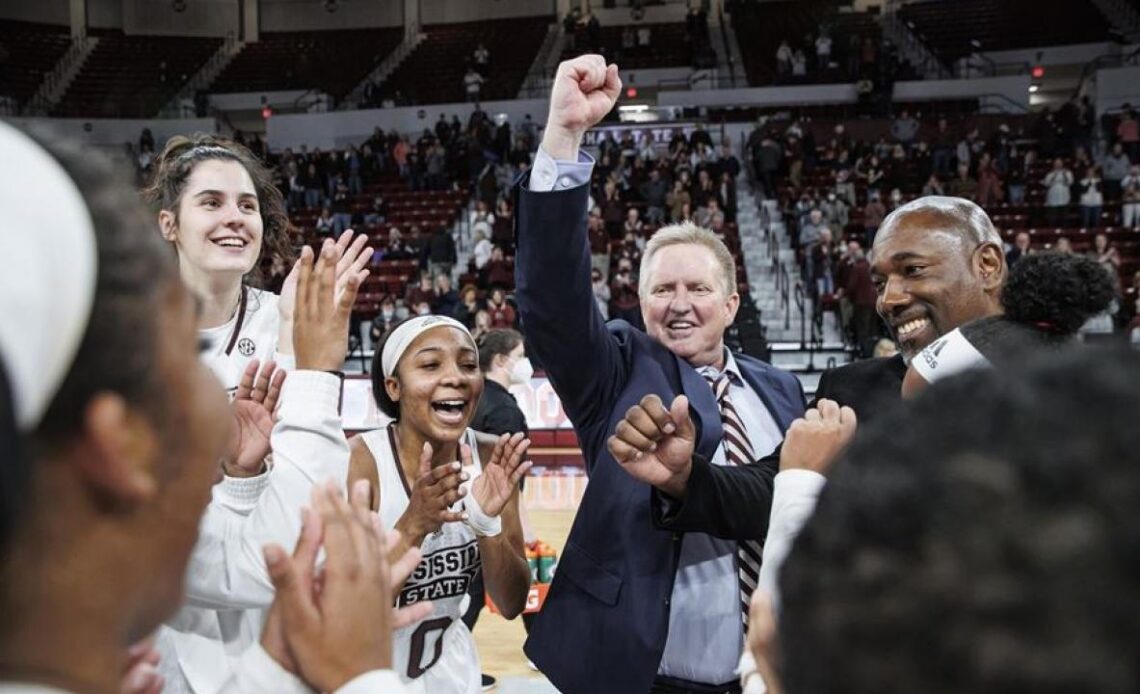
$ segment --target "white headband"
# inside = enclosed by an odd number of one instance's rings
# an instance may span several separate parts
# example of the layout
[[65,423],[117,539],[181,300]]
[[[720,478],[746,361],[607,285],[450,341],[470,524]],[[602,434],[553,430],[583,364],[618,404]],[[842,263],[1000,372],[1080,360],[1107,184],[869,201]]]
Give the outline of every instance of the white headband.
[[970,369],[988,367],[990,363],[967,339],[962,333],[960,329],[956,329],[940,337],[921,351],[917,356],[912,359],[911,364],[924,380],[931,384]]
[[13,393],[13,407],[20,430],[29,431],[36,427],[69,370],[87,328],[96,288],[97,254],[93,223],[81,192],[61,165],[26,134],[0,121],[0,151],[5,153],[0,169],[0,255],[6,265],[0,276],[0,351]]
[[400,324],[387,339],[382,354],[381,363],[384,377],[392,377],[398,362],[412,342],[425,331],[438,327],[447,326],[459,329],[475,344],[474,340],[467,327],[460,322],[450,317],[433,315],[415,317]]

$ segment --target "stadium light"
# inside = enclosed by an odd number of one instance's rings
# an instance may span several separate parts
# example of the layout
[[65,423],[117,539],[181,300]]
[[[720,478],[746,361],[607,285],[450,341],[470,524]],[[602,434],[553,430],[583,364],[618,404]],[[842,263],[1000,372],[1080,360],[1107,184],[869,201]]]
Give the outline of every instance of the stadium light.
[[1039,85],[1035,84],[1031,84],[1027,90],[1031,93],[1037,93],[1039,89]]

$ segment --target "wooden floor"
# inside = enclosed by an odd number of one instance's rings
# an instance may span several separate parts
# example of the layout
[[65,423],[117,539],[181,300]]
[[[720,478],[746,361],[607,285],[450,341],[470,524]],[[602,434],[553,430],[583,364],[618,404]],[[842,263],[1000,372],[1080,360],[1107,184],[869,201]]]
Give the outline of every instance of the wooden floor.
[[[522,650],[525,634],[521,618],[510,621],[484,610],[477,623],[474,635],[482,663],[483,672],[499,678],[518,678],[542,680],[542,676],[529,668]],[[575,511],[571,509],[562,510],[535,508],[529,504],[527,515],[530,525],[537,537],[558,550],[560,555],[571,526]]]

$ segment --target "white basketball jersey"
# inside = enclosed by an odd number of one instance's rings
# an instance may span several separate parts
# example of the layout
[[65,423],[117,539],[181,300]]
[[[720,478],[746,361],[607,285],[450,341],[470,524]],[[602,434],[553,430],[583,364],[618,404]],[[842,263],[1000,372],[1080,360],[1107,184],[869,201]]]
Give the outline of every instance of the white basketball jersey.
[[201,354],[201,359],[222,383],[231,398],[236,390],[245,368],[251,360],[256,359],[262,364],[274,358],[277,346],[280,321],[278,309],[278,295],[254,288],[243,287],[243,297],[244,311],[239,309],[231,319],[221,326],[200,330],[199,337],[206,342],[205,349]]
[[[481,690],[481,672],[474,640],[461,618],[461,604],[471,581],[482,568],[476,535],[465,523],[445,523],[438,532],[427,535],[421,547],[423,558],[397,597],[396,606],[400,607],[426,600],[433,601],[433,610],[425,619],[395,631],[393,635],[393,668],[412,691],[428,694],[475,694]],[[393,424],[385,428],[367,432],[361,436],[376,461],[380,491],[380,515],[386,528],[392,528],[408,508],[410,487],[415,480],[406,480],[397,458]],[[467,470],[471,481],[482,471],[474,432],[468,429],[465,438],[472,451],[474,469]],[[470,481],[465,485],[470,493]]]

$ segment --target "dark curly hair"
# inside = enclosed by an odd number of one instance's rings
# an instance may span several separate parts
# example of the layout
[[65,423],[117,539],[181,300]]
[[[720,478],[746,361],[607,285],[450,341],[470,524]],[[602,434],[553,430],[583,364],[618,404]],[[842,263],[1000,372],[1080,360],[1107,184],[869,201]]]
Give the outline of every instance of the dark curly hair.
[[1115,295],[1115,283],[1107,271],[1093,259],[1081,255],[1045,252],[1023,256],[1011,269],[1003,290],[1001,300],[1007,318],[1018,323],[1037,326],[1063,336],[1071,336],[1092,316],[1107,309]]
[[231,140],[213,135],[199,133],[189,136],[174,136],[168,140],[161,154],[157,157],[150,181],[143,191],[144,199],[156,215],[161,209],[174,213],[176,221],[182,195],[194,167],[201,162],[213,160],[235,161],[241,164],[251,177],[258,197],[260,214],[263,224],[262,246],[258,259],[248,276],[249,284],[262,288],[267,280],[263,269],[274,259],[280,259],[288,268],[295,259],[295,242],[299,237],[298,231],[289,220],[282,193],[274,183],[270,172],[246,147]]
[[859,694],[987,692],[991,694],[1062,693],[1133,694],[1140,690],[1140,590],[1140,476],[1136,469],[1140,432],[1134,417],[1140,408],[1140,354],[1073,347],[1007,370],[970,372],[939,383],[862,430],[838,464],[815,512],[797,538],[781,573],[780,668],[788,694]]
[[981,318],[962,326],[960,331],[984,356],[1000,366],[1022,359],[1028,352],[1042,348],[1055,348],[1068,344],[1080,328],[1090,317],[1107,309],[1115,295],[1114,280],[1097,262],[1084,256],[1051,252],[1022,256],[1012,268],[1003,288],[1001,299],[1005,311],[1004,315]]

